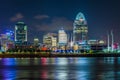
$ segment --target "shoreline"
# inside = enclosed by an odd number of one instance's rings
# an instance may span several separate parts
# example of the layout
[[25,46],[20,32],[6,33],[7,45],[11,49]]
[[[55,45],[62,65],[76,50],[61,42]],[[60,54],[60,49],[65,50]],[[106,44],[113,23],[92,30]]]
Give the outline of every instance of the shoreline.
[[38,53],[34,54],[18,53],[20,54],[10,54],[6,53],[8,54],[3,53],[5,54],[0,54],[0,58],[36,58],[34,57],[38,58],[45,57],[51,58],[49,57],[120,57],[120,54],[118,53],[95,53],[89,54],[87,53],[79,54],[72,53],[70,54],[71,53],[67,54],[69,53],[55,54],[48,54],[50,53],[44,54],[39,53],[41,54]]

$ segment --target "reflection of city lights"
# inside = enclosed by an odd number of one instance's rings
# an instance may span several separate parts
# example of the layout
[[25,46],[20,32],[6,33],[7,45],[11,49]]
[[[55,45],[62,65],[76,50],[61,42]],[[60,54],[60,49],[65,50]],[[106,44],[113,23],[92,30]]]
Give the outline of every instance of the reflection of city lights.
[[67,58],[58,58],[57,61],[58,59],[58,63],[56,64],[63,65],[67,65],[68,61],[67,63]]
[[[1,68],[1,73],[0,77],[1,75],[0,80],[13,80],[16,76],[16,72],[15,68],[4,68],[2,70]],[[2,67],[11,66],[15,66],[16,64],[16,62],[14,58],[4,58],[0,60],[4,60],[1,62],[3,62]]]
[[42,65],[46,65],[47,61],[47,58],[41,58],[41,61]]
[[9,66],[14,65],[17,63],[15,63],[15,59],[13,58],[7,58],[3,59],[3,61],[4,65],[11,65]]
[[88,77],[85,76],[89,76],[87,75],[91,73],[87,73],[86,71],[79,71],[77,74],[77,79],[80,80],[88,80]]
[[62,71],[64,72],[58,73],[57,79],[67,80],[67,72],[66,72]]
[[42,78],[44,79],[48,78],[47,70],[43,69],[45,70],[42,70],[41,75]]
[[78,58],[78,63],[82,64],[80,65],[84,64],[88,64],[89,62],[90,61],[86,58]]
[[[2,73],[0,76],[2,77],[0,79],[2,80],[12,80],[16,78],[16,71],[13,67],[13,69],[4,69],[0,72]],[[2,78],[3,78],[4,79],[2,79]]]

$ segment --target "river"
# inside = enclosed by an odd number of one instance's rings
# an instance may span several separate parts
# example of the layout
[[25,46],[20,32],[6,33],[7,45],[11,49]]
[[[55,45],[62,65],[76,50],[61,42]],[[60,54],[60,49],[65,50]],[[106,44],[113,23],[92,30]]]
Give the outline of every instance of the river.
[[77,57],[61,58],[57,57],[59,58],[0,58],[0,80],[120,80],[120,57]]

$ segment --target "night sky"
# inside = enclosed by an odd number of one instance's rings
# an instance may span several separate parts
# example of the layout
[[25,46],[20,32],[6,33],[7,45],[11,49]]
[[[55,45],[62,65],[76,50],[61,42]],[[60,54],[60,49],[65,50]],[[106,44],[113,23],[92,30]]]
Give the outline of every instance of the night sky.
[[89,32],[89,39],[106,39],[107,35],[107,32],[110,32],[112,29],[115,36],[115,42],[120,42],[120,1],[118,0],[0,0],[0,33],[4,33],[6,29],[9,29],[14,30],[14,25],[15,25],[17,21],[24,21],[28,26],[28,37],[29,41],[33,41],[33,37],[38,37],[42,42],[42,38],[43,34],[50,32],[57,32],[62,27],[69,33],[72,31],[73,27],[73,22],[76,16],[79,12],[82,12],[84,14],[88,24]]

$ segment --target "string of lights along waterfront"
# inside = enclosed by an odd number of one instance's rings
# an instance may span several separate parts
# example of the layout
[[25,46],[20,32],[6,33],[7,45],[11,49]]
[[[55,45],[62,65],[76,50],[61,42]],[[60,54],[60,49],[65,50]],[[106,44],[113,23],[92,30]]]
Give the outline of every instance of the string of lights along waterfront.
[[[20,22],[22,21],[17,22],[15,26],[15,30],[14,31],[10,31],[10,30],[5,33],[0,35],[1,43],[1,52],[10,52],[8,51],[17,52],[25,52],[31,49],[33,52],[37,50],[38,51],[43,50],[41,49],[47,50],[51,50],[52,52],[67,53],[81,53],[86,52],[84,53],[101,52],[120,52],[119,46],[117,42],[116,44],[114,41],[114,35],[112,32],[112,40],[110,39],[106,40],[90,39],[90,37],[88,35],[88,26],[87,21],[84,14],[81,12],[79,12],[76,16],[74,21],[73,24],[73,31],[71,33],[67,33],[65,29],[61,26],[62,27],[58,26],[59,28],[58,33],[48,32],[47,33],[43,35],[43,42],[39,42],[40,37],[34,37],[33,42],[28,42],[28,34],[29,26],[24,22]],[[110,43],[111,42],[113,43]]]

